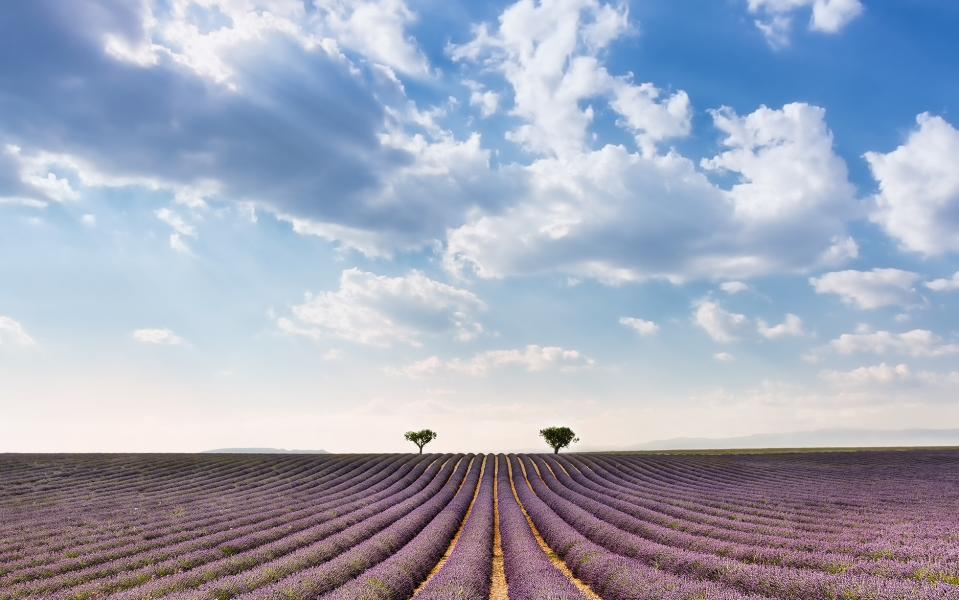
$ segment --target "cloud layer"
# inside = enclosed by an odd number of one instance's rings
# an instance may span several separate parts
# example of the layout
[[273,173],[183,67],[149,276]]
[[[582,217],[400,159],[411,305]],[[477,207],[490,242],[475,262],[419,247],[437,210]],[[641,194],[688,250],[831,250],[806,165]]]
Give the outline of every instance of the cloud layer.
[[386,371],[392,374],[400,374],[416,378],[446,373],[459,375],[474,376],[485,375],[495,370],[508,367],[515,367],[531,373],[543,372],[548,370],[571,371],[579,371],[593,367],[596,361],[575,350],[554,346],[543,346],[532,344],[522,348],[484,351],[466,359],[457,359],[443,360],[435,355],[400,368],[391,368]]
[[460,341],[471,340],[484,331],[478,316],[487,307],[474,293],[433,280],[417,270],[398,277],[383,276],[353,268],[342,271],[338,290],[306,295],[304,303],[291,307],[291,316],[277,318],[278,327],[284,332],[317,340],[342,340],[364,345],[387,347],[398,343],[419,346],[426,335],[448,335]]
[[852,270],[827,273],[819,277],[810,278],[810,282],[817,294],[835,294],[845,303],[867,310],[890,306],[906,306],[916,301],[914,286],[920,277],[915,273],[898,269],[884,268],[877,268],[867,272]]

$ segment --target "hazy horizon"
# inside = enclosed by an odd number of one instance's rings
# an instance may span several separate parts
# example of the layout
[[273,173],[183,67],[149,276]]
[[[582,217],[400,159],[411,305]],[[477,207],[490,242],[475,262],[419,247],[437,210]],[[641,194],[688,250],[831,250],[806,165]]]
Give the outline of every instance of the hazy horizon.
[[324,449],[333,452],[409,452],[403,431],[428,427],[441,433],[429,450],[541,448],[539,428],[567,424],[583,439],[578,448],[628,449],[663,440],[830,439],[810,432],[853,431],[864,440],[909,440],[905,432],[959,428],[959,38],[959,6],[932,0],[902,3],[855,0],[633,0],[525,0],[485,3],[397,0],[290,2],[43,0],[9,4],[0,31],[0,452],[164,452],[246,447]]

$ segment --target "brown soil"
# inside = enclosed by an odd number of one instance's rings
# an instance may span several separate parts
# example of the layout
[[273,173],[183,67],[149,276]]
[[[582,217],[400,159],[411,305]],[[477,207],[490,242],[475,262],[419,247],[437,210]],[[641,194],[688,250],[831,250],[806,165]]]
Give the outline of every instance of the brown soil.
[[490,596],[490,600],[508,600],[508,588],[505,576],[500,529],[500,520],[498,498],[498,476],[499,464],[498,455],[494,459],[494,548],[493,552]]

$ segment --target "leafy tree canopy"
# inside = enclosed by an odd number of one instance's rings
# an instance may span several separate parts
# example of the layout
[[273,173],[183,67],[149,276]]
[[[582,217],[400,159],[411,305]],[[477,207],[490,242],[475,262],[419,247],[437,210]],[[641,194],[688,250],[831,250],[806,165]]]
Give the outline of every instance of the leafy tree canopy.
[[554,453],[558,453],[561,448],[568,447],[571,443],[575,443],[580,441],[569,427],[562,426],[560,427],[555,426],[542,429],[539,433],[542,438],[554,449]]
[[409,431],[404,434],[405,439],[414,443],[419,449],[419,453],[422,454],[423,448],[424,446],[435,439],[438,435],[437,433],[429,429],[423,429],[419,431]]

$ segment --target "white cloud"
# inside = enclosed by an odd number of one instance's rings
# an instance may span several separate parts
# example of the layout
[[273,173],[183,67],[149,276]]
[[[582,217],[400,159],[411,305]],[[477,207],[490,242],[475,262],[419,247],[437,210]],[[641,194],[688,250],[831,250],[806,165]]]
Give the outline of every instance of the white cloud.
[[[230,56],[238,47],[277,34],[287,36],[309,50],[318,46],[327,51],[338,52],[337,45],[352,50],[371,62],[417,77],[428,76],[429,64],[406,29],[417,17],[402,0],[318,0],[309,4],[298,2],[233,2],[225,0],[205,0],[201,2],[173,2],[169,10],[159,11],[149,5],[145,6],[143,17],[146,38],[132,41],[108,32],[104,50],[115,59],[124,60],[145,68],[155,66],[168,57],[181,65],[234,91],[243,89],[235,80],[237,69]],[[216,21],[218,25],[210,27],[208,23]]]
[[175,251],[184,254],[191,254],[190,246],[186,242],[185,238],[196,238],[197,234],[194,225],[190,224],[179,214],[168,208],[164,207],[156,211],[157,218],[168,225],[174,230],[169,237],[169,245]]
[[635,85],[628,80],[618,78],[613,86],[613,99],[610,106],[622,116],[628,129],[634,133],[638,147],[645,156],[652,156],[656,151],[656,144],[667,139],[686,137],[691,131],[691,103],[685,91],[680,90],[666,97],[660,89],[650,83]]
[[395,343],[402,343],[419,346],[421,337],[427,334],[449,334],[461,341],[473,339],[483,331],[477,315],[485,309],[485,305],[473,292],[436,281],[415,270],[404,276],[394,277],[378,275],[353,268],[342,271],[338,290],[306,295],[305,303],[292,307],[292,316],[276,319],[280,329],[290,334],[306,336],[315,339],[339,339],[372,346],[387,347]]
[[622,317],[618,320],[620,324],[632,330],[642,336],[647,336],[654,335],[659,332],[660,326],[652,321],[642,319],[633,317]]
[[725,141],[730,150],[702,164],[711,169],[732,170],[741,175],[740,182],[727,191],[713,185],[690,161],[674,152],[649,157],[612,145],[568,159],[544,158],[513,172],[525,182],[517,188],[517,203],[496,214],[477,213],[466,225],[448,231],[444,265],[456,275],[470,270],[483,279],[551,272],[579,278],[590,278],[613,284],[654,279],[677,281],[699,278],[743,278],[787,271],[801,271],[820,264],[838,244],[848,250],[845,222],[856,207],[852,187],[847,181],[844,163],[833,152],[822,109],[806,105],[786,105],[781,111],[763,107],[742,119],[728,110],[715,112],[716,124],[729,134]]
[[178,346],[185,345],[185,341],[171,330],[164,328],[145,328],[143,329],[138,329],[132,332],[131,337],[138,342],[148,344]]
[[438,356],[432,356],[399,368],[387,368],[386,373],[396,375],[404,375],[411,378],[418,378],[435,375],[446,367],[445,363]]
[[171,227],[176,232],[184,236],[195,237],[196,235],[195,227],[189,223],[180,215],[168,208],[162,208],[156,211],[157,218]]
[[828,273],[808,280],[818,294],[834,294],[839,296],[844,303],[866,310],[890,306],[898,306],[907,305],[915,301],[915,292],[914,285],[920,277],[915,273],[891,268],[876,268],[869,271],[848,270]]
[[776,48],[782,48],[789,45],[792,26],[792,18],[782,15],[773,15],[763,19],[758,19],[753,22],[764,36],[771,47]]
[[907,365],[902,363],[894,365],[882,363],[878,365],[860,367],[849,371],[825,370],[820,373],[820,378],[833,385],[844,388],[901,386],[906,385],[918,387],[947,389],[959,386],[959,371],[940,372],[924,370],[920,371],[914,371]]
[[629,30],[626,5],[615,6],[592,0],[572,2],[534,2],[521,0],[508,7],[500,16],[498,28],[492,32],[486,23],[474,29],[474,38],[467,43],[450,47],[450,55],[457,61],[482,62],[484,66],[499,71],[513,87],[513,113],[526,122],[507,133],[507,138],[535,153],[561,157],[575,156],[586,149],[587,131],[594,117],[593,106],[582,106],[590,100],[605,100],[622,118],[620,125],[633,134],[639,147],[647,154],[654,152],[656,144],[670,138],[686,136],[689,132],[691,112],[687,95],[682,90],[667,95],[651,83],[634,84],[630,75],[618,77],[611,75],[599,61],[603,50]]
[[88,213],[81,216],[81,222],[82,224],[88,227],[94,227],[97,223],[95,214]]
[[388,368],[387,373],[404,375],[414,378],[429,376],[444,372],[472,376],[484,375],[495,369],[510,367],[517,367],[532,373],[550,370],[575,371],[591,368],[595,365],[595,361],[577,351],[554,346],[527,345],[526,348],[485,351],[466,359],[453,359],[445,361],[433,356],[400,368]]
[[801,319],[795,314],[787,314],[782,323],[772,326],[768,326],[764,320],[757,320],[757,330],[759,334],[768,339],[778,339],[786,337],[800,337],[805,335]]
[[720,289],[727,294],[733,295],[747,291],[750,289],[749,285],[740,281],[728,281],[720,284]]
[[407,33],[407,27],[416,21],[416,14],[401,0],[318,0],[315,5],[324,12],[324,29],[345,47],[358,51],[370,59],[415,77],[426,77],[429,73],[429,64],[413,37]]
[[715,341],[723,343],[735,341],[748,324],[748,318],[744,315],[730,312],[725,310],[715,301],[707,299],[698,302],[695,306],[693,317],[694,323],[700,327]]
[[761,15],[754,23],[762,32],[771,46],[779,48],[788,45],[793,13],[811,6],[811,14],[809,22],[809,30],[833,34],[837,33],[862,13],[863,7],[860,0],[747,0],[749,12]]
[[889,153],[867,152],[865,157],[879,186],[879,191],[874,197],[875,205],[870,218],[877,223],[906,250],[929,256],[959,251],[959,171],[954,157],[959,156],[959,131],[941,117],[923,113],[917,117],[918,128],[912,131],[905,143]]
[[821,254],[817,262],[819,266],[826,268],[831,268],[840,266],[849,262],[859,256],[859,248],[854,238],[850,236],[834,236],[832,240],[832,244]]
[[483,85],[477,82],[471,80],[467,80],[463,83],[470,89],[470,95],[469,102],[471,106],[479,107],[482,117],[487,118],[496,113],[499,107],[500,95],[492,90],[485,89]]
[[713,357],[716,361],[724,363],[729,363],[735,361],[735,357],[731,354],[727,352],[718,352],[713,355]]
[[942,278],[933,280],[925,283],[926,287],[934,291],[940,292],[945,291],[952,291],[959,290],[959,272],[957,272],[950,278]]
[[728,136],[722,142],[730,149],[712,158],[702,160],[705,169],[738,173],[741,181],[728,191],[737,215],[748,221],[760,223],[781,220],[790,215],[808,214],[824,208],[843,214],[851,213],[854,206],[854,187],[848,182],[845,162],[832,151],[833,137],[826,125],[824,109],[801,103],[790,103],[778,111],[763,106],[743,118],[727,107],[711,111],[716,127]]
[[860,0],[814,0],[812,18],[810,24],[811,29],[827,33],[836,33],[861,14],[863,10]]
[[826,370],[820,372],[820,378],[829,383],[841,387],[857,387],[875,385],[890,385],[909,381],[913,378],[913,374],[907,364],[889,365],[882,363],[878,365],[861,367],[848,371]]
[[887,331],[869,331],[861,329],[855,333],[843,334],[830,342],[830,347],[840,354],[896,354],[917,357],[936,357],[959,354],[959,344],[951,343],[945,343],[941,337],[929,330],[915,329],[902,333],[895,333]]
[[16,204],[36,208],[42,208],[52,202],[57,203],[76,201],[79,197],[79,193],[68,178],[63,173],[62,166],[55,157],[47,153],[27,153],[19,146],[12,144],[0,145],[0,204]]
[[0,315],[0,347],[29,347],[37,345],[35,340],[30,336],[19,322],[7,316]]

